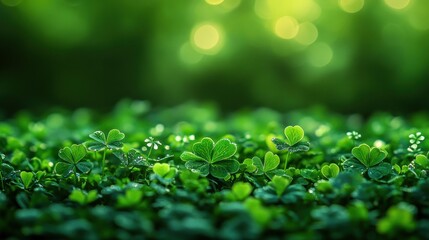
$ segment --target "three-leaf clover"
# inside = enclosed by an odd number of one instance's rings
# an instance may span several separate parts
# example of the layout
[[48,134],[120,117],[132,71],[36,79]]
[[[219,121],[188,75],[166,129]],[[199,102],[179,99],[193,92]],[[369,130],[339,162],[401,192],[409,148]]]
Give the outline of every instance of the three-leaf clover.
[[269,151],[265,153],[263,164],[259,157],[254,157],[252,158],[253,164],[256,168],[256,171],[253,173],[256,175],[263,175],[265,174],[268,178],[272,179],[275,175],[283,175],[286,173],[282,170],[277,168],[280,163],[280,159],[279,156],[270,151]]
[[118,149],[122,148],[123,145],[122,140],[124,139],[125,135],[125,134],[121,132],[117,129],[114,129],[110,130],[106,138],[104,132],[100,131],[96,131],[88,136],[95,141],[90,141],[87,145],[88,149],[94,151],[101,151],[107,149]]
[[102,160],[101,161],[101,168],[102,172],[104,171],[105,161],[107,149],[113,150],[117,150],[122,148],[123,145],[122,140],[124,139],[125,135],[125,134],[121,132],[117,129],[114,129],[110,130],[106,138],[104,132],[100,131],[96,131],[93,133],[89,135],[89,137],[94,140],[87,143],[87,145],[88,149],[94,151],[104,151]]
[[285,163],[284,169],[286,169],[287,164],[289,157],[291,153],[308,151],[310,148],[310,144],[307,142],[301,142],[304,137],[304,130],[298,125],[294,125],[296,126],[287,126],[284,131],[285,136],[286,138],[284,141],[280,139],[276,138],[272,138],[272,142],[276,145],[277,150],[281,151],[282,150],[287,150],[288,152],[287,157]]
[[206,176],[210,174],[214,177],[222,179],[226,177],[230,174],[234,173],[238,171],[240,165],[238,161],[230,159],[237,151],[237,146],[228,139],[221,139],[215,144],[211,138],[206,137],[201,140],[193,145],[193,152],[186,151],[181,154],[180,158],[185,162],[186,160],[185,167],[195,172],[199,172],[201,176]]
[[382,162],[388,155],[387,151],[376,147],[371,147],[366,144],[360,144],[359,146],[352,149],[352,154],[355,158],[350,159],[345,161],[342,165],[347,169],[354,170],[363,173],[367,171],[370,178],[375,179],[379,179],[391,172],[391,165],[388,163]]
[[93,165],[90,161],[81,161],[86,156],[87,152],[86,147],[80,144],[78,145],[75,144],[70,147],[66,147],[59,150],[59,157],[63,160],[55,165],[55,169],[56,173],[60,174],[64,177],[69,177],[72,173],[76,174],[77,171],[81,172],[86,174],[92,169]]

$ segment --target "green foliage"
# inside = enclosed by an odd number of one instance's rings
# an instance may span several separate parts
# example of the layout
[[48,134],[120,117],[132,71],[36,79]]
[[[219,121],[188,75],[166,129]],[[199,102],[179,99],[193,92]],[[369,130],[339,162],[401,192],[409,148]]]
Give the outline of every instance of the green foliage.
[[229,175],[238,171],[240,165],[238,161],[230,159],[237,151],[237,145],[233,143],[228,139],[221,139],[215,144],[212,139],[206,137],[201,140],[193,145],[193,152],[183,152],[180,157],[185,163],[186,168],[199,173],[203,176],[206,176],[210,174],[215,177],[223,179]]
[[[398,117],[374,116],[357,129],[365,133],[365,137],[349,139],[345,132],[347,119],[337,116],[307,112],[281,118],[266,112],[238,113],[225,120],[212,120],[216,114],[206,109],[181,108],[176,112],[155,112],[145,118],[134,119],[133,115],[128,115],[129,108],[125,108],[96,121],[89,118],[82,124],[61,114],[49,115],[46,119],[18,118],[0,124],[1,166],[0,210],[3,214],[0,223],[1,235],[18,239],[60,238],[113,239],[214,239],[276,239],[286,237],[294,239],[387,239],[414,237],[424,239],[429,226],[426,220],[429,216],[427,211],[429,186],[427,155],[411,153],[407,149],[408,136],[413,122],[398,121]],[[282,131],[281,121],[297,121],[307,130],[312,140],[312,148],[305,152],[296,152],[284,141],[285,151],[270,148],[266,141]],[[118,149],[105,145],[101,152],[105,157],[105,167],[98,163],[101,154],[96,151],[87,152],[84,142],[97,125],[127,130],[126,142],[121,134],[117,134],[115,146],[123,146]],[[296,142],[292,147],[298,147],[305,141],[294,127],[288,129],[288,143]],[[429,149],[429,142],[421,141],[419,147],[423,153]],[[183,136],[207,136],[196,142],[193,137],[183,141]],[[364,144],[352,148],[355,141],[373,143],[376,147]],[[31,132],[21,135],[30,125]],[[78,112],[74,112],[79,119],[85,118]],[[285,171],[282,164],[289,160]],[[218,142],[213,142],[212,137],[220,138]],[[103,144],[112,139],[107,136]]]

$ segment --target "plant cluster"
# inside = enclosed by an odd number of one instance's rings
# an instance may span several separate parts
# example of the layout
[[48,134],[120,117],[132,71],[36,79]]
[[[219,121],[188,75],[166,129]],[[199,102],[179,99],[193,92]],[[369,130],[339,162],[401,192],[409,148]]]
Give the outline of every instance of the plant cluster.
[[[423,141],[428,132],[429,115],[418,115],[409,120],[384,114],[377,114],[364,121],[349,125],[346,118],[321,110],[295,112],[282,114],[266,109],[231,114],[229,118],[221,118],[214,108],[186,105],[171,109],[136,111],[128,107],[134,102],[123,102],[106,117],[84,109],[72,112],[50,113],[39,118],[24,112],[0,122],[0,213],[0,238],[5,239],[48,237],[52,238],[117,239],[145,238],[164,239],[258,239],[262,238],[337,239],[349,238],[382,239],[425,239],[429,230],[429,180],[427,174],[429,169],[428,144]],[[409,144],[418,144],[411,152]]]

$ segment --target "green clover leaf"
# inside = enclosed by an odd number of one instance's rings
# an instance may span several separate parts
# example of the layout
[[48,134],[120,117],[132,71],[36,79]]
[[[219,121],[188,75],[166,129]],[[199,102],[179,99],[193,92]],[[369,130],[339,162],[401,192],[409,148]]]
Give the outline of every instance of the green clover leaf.
[[122,140],[124,139],[125,135],[125,134],[121,132],[117,129],[113,129],[111,130],[110,130],[106,138],[105,134],[101,131],[97,131],[89,135],[89,137],[94,140],[90,142],[89,141],[87,145],[89,150],[96,151],[101,151],[107,149],[118,149],[122,148],[123,145]]
[[26,190],[27,189],[28,189],[33,179],[34,175],[32,172],[30,172],[22,171],[20,174],[21,179],[23,184]]
[[183,161],[187,161],[184,166],[192,171],[197,172],[202,176],[206,176],[209,174],[217,178],[224,178],[233,173],[238,172],[240,165],[238,161],[229,159],[235,154],[237,150],[237,146],[228,139],[221,139],[216,143],[210,138],[206,137],[201,140],[193,145],[193,152],[184,151],[180,157]]
[[387,156],[387,151],[374,147],[370,148],[370,146],[366,144],[362,144],[357,147],[352,148],[352,155],[356,158],[364,165],[368,168],[376,165],[383,161]]
[[327,178],[331,178],[336,177],[339,173],[340,170],[338,165],[334,163],[331,163],[331,164],[323,166],[321,170],[322,175]]
[[286,137],[286,143],[290,146],[292,146],[299,142],[303,139],[304,135],[304,131],[301,126],[296,125],[294,126],[289,126],[285,128],[284,133]]
[[66,147],[59,150],[59,157],[63,160],[57,163],[55,167],[55,172],[65,177],[67,177],[74,173],[76,174],[76,170],[82,173],[88,173],[92,169],[93,165],[91,162],[81,160],[86,156],[87,152],[86,147],[80,144],[78,145],[75,144],[70,147]]

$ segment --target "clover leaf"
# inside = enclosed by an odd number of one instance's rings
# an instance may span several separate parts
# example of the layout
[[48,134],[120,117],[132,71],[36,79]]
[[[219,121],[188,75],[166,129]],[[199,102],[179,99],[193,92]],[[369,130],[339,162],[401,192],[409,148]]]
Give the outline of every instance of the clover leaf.
[[371,148],[368,144],[362,144],[352,149],[352,154],[354,157],[343,162],[343,167],[348,170],[358,172],[362,174],[368,171],[368,176],[372,179],[379,179],[391,173],[392,167],[389,163],[382,162],[387,156],[387,151],[374,147]]
[[254,193],[255,193],[255,197],[259,198],[268,203],[275,203],[279,201],[287,204],[290,203],[295,203],[303,199],[306,194],[305,188],[301,184],[297,184],[289,185],[292,181],[291,177],[278,176],[274,176],[272,180],[268,184],[268,185],[261,188],[256,189]]
[[22,171],[20,174],[21,179],[23,184],[26,190],[27,189],[28,189],[30,185],[33,180],[34,174],[31,172]]
[[122,165],[129,167],[146,166],[150,165],[149,164],[146,160],[145,162],[144,159],[142,155],[135,149],[131,149],[126,153],[121,150],[114,150],[113,153],[120,161]]
[[69,198],[70,200],[78,203],[81,205],[86,205],[97,200],[98,196],[98,194],[97,190],[92,190],[88,192],[84,191],[80,189],[74,189],[69,196]]
[[176,169],[171,167],[170,166],[168,163],[155,163],[153,167],[153,170],[155,174],[163,178],[169,179],[170,178],[174,177],[174,176],[176,173]]
[[429,169],[429,160],[426,156],[422,154],[418,154],[415,158],[415,160],[414,160],[417,164],[421,166],[425,169]]
[[277,169],[277,168],[280,163],[280,159],[278,155],[270,151],[267,151],[264,157],[264,161],[263,164],[260,158],[255,156],[251,160],[253,161],[253,165],[256,166],[256,171],[253,173],[256,175],[264,175],[264,174],[270,179],[271,179],[276,175],[283,175],[287,174],[283,171],[285,170]]
[[89,137],[94,140],[90,142],[87,144],[89,150],[96,151],[101,151],[106,149],[118,149],[122,148],[123,145],[122,140],[124,139],[125,135],[125,134],[121,132],[117,129],[113,129],[111,130],[110,130],[106,138],[104,132],[100,131],[96,131],[93,133],[89,135]]
[[301,126],[296,125],[294,126],[289,126],[284,129],[284,133],[286,137],[286,140],[282,140],[277,138],[272,138],[272,142],[276,145],[277,150],[281,151],[286,149],[288,152],[285,162],[284,166],[284,170],[286,170],[287,164],[291,153],[300,152],[305,152],[309,150],[311,145],[307,142],[301,142],[301,141],[304,137],[304,131]]
[[78,145],[75,144],[70,147],[66,147],[59,150],[59,157],[63,160],[57,163],[55,167],[55,172],[65,177],[69,177],[72,173],[76,174],[77,171],[87,174],[91,170],[93,166],[92,162],[86,161],[81,160],[86,156],[87,152],[86,147],[80,144]]
[[304,135],[304,131],[301,126],[296,125],[294,126],[289,126],[285,128],[284,133],[286,137],[286,143],[290,146],[292,146],[299,142],[303,139]]
[[113,150],[117,150],[122,148],[123,145],[122,140],[124,139],[125,135],[125,134],[121,132],[117,129],[114,129],[110,130],[106,138],[104,132],[100,131],[96,131],[88,136],[92,139],[94,140],[87,142],[87,146],[89,150],[96,151],[104,151],[103,156],[101,160],[101,170],[103,173],[104,169],[107,149]]
[[337,164],[333,163],[331,163],[331,164],[323,166],[321,170],[322,175],[327,178],[331,178],[336,177],[339,173],[340,170]]
[[206,176],[210,174],[214,177],[222,179],[226,177],[230,174],[237,172],[239,169],[240,165],[238,161],[229,159],[235,154],[237,150],[237,146],[228,139],[221,139],[216,143],[210,138],[206,137],[201,140],[193,145],[193,152],[186,151],[181,154],[180,158],[185,162],[186,160],[185,167],[195,172],[199,172],[201,176]]
[[370,146],[366,144],[361,144],[357,147],[352,148],[352,155],[368,168],[376,165],[380,163],[383,159],[387,157],[387,152],[384,150],[374,147],[370,148]]

